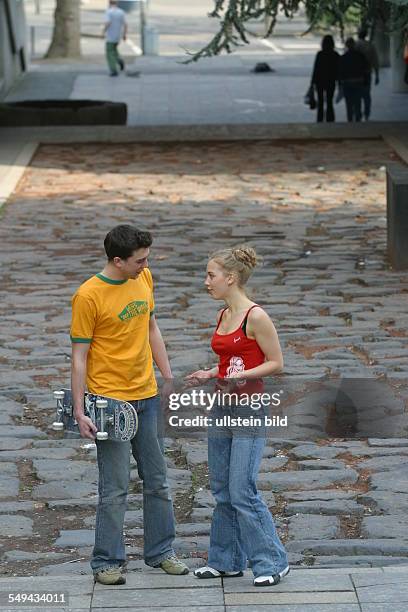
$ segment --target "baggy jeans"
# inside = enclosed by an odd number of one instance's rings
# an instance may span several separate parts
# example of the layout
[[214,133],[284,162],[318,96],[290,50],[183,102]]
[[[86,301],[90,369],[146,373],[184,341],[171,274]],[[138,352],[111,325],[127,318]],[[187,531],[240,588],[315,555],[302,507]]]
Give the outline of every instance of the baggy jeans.
[[[242,429],[225,427],[213,432],[209,427],[208,446],[208,458],[211,490],[216,502],[212,519],[208,562],[209,566],[220,571],[244,571],[249,560],[254,577],[277,574],[287,567],[288,563],[286,552],[279,538],[270,511],[258,492],[256,483],[265,444],[265,432],[256,427],[248,429],[243,433]],[[222,413],[237,416],[236,408],[223,409]]]
[[175,536],[175,523],[172,503],[167,480],[167,472],[162,440],[158,438],[157,428],[160,405],[158,396],[132,402],[138,413],[139,425],[137,433],[131,442],[97,441],[97,455],[99,471],[99,500],[96,516],[95,544],[91,561],[91,566],[94,573],[108,567],[125,565],[126,559],[123,532],[124,518],[127,505],[127,496],[130,477],[130,449],[135,459],[139,475],[143,483],[144,558],[147,565],[156,566],[175,553],[172,546]]

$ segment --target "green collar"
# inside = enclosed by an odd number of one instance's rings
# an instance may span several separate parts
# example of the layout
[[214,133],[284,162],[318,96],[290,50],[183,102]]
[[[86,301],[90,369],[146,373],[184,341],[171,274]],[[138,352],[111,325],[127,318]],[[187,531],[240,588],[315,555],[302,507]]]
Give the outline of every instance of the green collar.
[[116,280],[109,278],[105,276],[100,273],[99,273],[95,276],[104,282],[114,285],[121,285],[127,282],[127,279],[123,280]]

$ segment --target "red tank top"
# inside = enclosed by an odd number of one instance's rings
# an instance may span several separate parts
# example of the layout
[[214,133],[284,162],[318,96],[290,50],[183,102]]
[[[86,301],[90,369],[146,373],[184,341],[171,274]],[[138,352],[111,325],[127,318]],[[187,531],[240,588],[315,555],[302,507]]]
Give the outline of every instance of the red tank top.
[[244,331],[249,313],[254,308],[259,306],[254,304],[246,313],[239,327],[234,331],[228,334],[219,334],[217,330],[219,327],[226,308],[222,312],[211,341],[211,346],[213,350],[219,357],[219,371],[218,378],[228,378],[230,374],[254,368],[265,362],[265,356],[255,339],[248,338]]

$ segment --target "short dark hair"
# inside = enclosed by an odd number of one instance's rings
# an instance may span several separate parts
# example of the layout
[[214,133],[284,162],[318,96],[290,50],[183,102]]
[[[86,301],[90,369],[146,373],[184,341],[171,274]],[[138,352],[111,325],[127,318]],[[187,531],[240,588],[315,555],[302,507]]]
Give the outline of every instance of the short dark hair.
[[355,47],[355,42],[353,38],[351,37],[350,37],[346,39],[345,44],[346,48],[350,50],[353,50]]
[[322,40],[321,46],[323,51],[330,51],[334,50],[335,46],[334,40],[332,35],[325,35]]
[[359,29],[358,34],[359,39],[363,40],[367,37],[368,33],[367,27],[363,26]]
[[118,225],[108,232],[104,240],[104,246],[107,257],[110,261],[117,257],[122,259],[126,259],[130,257],[134,251],[143,248],[147,248],[151,246],[152,242],[152,237],[150,232],[141,230],[131,225]]

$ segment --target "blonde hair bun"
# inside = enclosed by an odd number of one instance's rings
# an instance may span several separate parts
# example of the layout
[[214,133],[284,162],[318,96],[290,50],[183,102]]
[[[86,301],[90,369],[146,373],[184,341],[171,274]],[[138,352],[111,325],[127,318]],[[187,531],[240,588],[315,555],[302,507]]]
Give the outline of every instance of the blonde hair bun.
[[213,253],[209,258],[217,263],[227,272],[236,274],[238,281],[238,285],[242,287],[246,284],[255,266],[261,261],[253,248],[245,244],[230,248],[221,249]]
[[232,256],[239,262],[246,266],[252,270],[259,263],[259,259],[254,249],[247,245],[240,245],[233,248],[232,251]]

